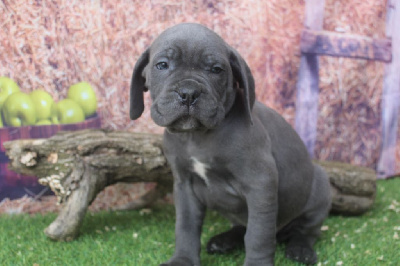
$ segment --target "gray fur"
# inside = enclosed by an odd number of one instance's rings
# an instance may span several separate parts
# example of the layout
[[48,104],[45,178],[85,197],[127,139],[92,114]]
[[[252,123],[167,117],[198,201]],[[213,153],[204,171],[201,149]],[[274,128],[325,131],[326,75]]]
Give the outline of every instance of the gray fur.
[[200,235],[206,208],[217,210],[231,221],[234,229],[211,239],[208,246],[209,252],[225,252],[224,247],[236,247],[237,242],[244,241],[246,254],[245,265],[273,265],[277,237],[287,243],[286,257],[310,264],[316,263],[316,255],[312,247],[320,231],[320,227],[329,211],[331,202],[330,187],[326,174],[317,166],[313,165],[302,141],[292,128],[279,114],[255,100],[254,80],[249,68],[239,54],[212,31],[198,24],[179,24],[163,32],[140,58],[134,69],[131,87],[131,119],[139,118],[143,110],[143,92],[149,89],[152,98],[151,115],[155,123],[166,128],[164,135],[164,151],[174,175],[174,195],[176,210],[176,247],[174,255],[165,265],[200,265]]

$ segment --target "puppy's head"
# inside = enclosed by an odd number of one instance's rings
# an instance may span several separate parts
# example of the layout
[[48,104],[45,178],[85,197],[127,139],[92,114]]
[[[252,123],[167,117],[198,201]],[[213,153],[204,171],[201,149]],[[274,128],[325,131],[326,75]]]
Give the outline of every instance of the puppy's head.
[[131,119],[136,119],[140,117],[144,109],[143,96],[144,91],[150,90],[152,100],[151,115],[155,123],[166,128],[172,132],[178,132],[211,129],[218,126],[231,109],[235,102],[235,98],[239,95],[243,95],[243,101],[236,101],[243,105],[249,119],[251,120],[251,110],[255,100],[255,94],[254,81],[249,68],[245,62],[237,52],[222,40],[217,34],[205,27],[198,24],[180,24],[164,31],[140,57],[135,66],[131,82],[130,115]]

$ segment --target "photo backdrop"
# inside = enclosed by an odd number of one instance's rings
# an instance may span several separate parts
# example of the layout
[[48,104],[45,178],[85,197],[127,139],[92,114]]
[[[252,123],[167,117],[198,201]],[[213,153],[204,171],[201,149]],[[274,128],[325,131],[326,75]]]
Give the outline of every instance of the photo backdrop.
[[[98,111],[103,128],[144,132],[160,133],[164,130],[151,121],[149,112],[150,100],[147,93],[145,113],[138,121],[129,120],[129,84],[135,62],[156,36],[166,28],[181,22],[196,22],[206,25],[218,33],[246,59],[253,73],[256,83],[257,99],[275,109],[294,126],[296,86],[300,58],[299,43],[304,17],[305,0],[280,0],[258,1],[252,0],[218,1],[195,0],[189,1],[169,0],[136,1],[126,0],[81,1],[63,0],[48,1],[2,0],[0,4],[0,76],[6,76],[15,80],[23,91],[28,92],[41,88],[50,93],[55,100],[65,98],[69,85],[85,80],[92,85],[98,98]],[[318,134],[314,157],[325,160],[337,160],[376,168],[381,146],[381,99],[384,64],[379,62],[329,57],[320,57],[320,84]],[[384,38],[386,0],[353,0],[343,1],[325,0],[324,30]],[[400,135],[397,137],[396,158],[400,162]],[[400,172],[400,163],[397,164],[397,171]]]

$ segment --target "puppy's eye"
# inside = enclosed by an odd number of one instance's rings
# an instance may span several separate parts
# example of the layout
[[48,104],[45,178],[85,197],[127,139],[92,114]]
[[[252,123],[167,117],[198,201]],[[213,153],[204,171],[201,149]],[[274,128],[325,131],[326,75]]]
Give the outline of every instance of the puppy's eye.
[[218,67],[212,67],[210,70],[211,73],[218,74],[222,72],[224,70],[222,68]]
[[167,62],[160,62],[156,64],[156,68],[159,70],[165,70],[169,68],[169,66]]

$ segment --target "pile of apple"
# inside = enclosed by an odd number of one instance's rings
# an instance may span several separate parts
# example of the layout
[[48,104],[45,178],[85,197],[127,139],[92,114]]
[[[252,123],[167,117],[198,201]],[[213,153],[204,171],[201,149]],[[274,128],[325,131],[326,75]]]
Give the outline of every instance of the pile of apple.
[[19,86],[11,79],[7,77],[0,77],[0,127],[7,126],[19,127],[17,126],[36,125],[68,124],[81,122],[95,113],[97,108],[97,100],[93,88],[86,82],[82,82],[74,84],[68,89],[67,98],[59,101],[55,102],[49,93],[40,89],[35,90],[28,94],[20,91]]

